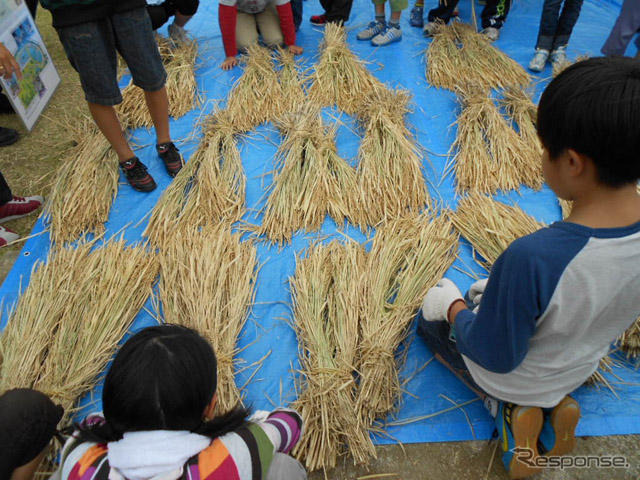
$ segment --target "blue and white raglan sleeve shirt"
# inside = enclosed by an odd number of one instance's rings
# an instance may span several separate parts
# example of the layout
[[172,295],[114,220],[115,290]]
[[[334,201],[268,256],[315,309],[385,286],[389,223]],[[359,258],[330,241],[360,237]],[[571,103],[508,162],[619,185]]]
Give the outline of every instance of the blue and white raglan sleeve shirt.
[[594,229],[567,222],[559,222],[513,242],[494,264],[477,315],[466,309],[457,315],[454,328],[458,348],[475,382],[489,394],[499,399],[519,404],[544,407],[553,407],[566,395],[582,384],[598,367],[600,359],[608,353],[611,342],[627,329],[640,314],[640,223],[624,228]]

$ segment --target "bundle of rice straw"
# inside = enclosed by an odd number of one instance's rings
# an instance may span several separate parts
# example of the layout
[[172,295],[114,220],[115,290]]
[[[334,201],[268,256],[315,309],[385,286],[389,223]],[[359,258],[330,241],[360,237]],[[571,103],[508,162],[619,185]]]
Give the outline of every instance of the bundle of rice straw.
[[640,357],[640,316],[621,336],[618,340],[618,344],[621,350],[626,353],[627,357],[634,359]]
[[358,211],[356,177],[355,170],[344,160],[338,156],[334,140],[335,132],[327,130],[321,120],[319,107],[307,103],[298,113],[284,116],[279,122],[279,127],[285,136],[278,151],[276,162],[277,168],[265,207],[262,225],[256,228],[257,233],[265,236],[273,243],[281,244],[290,242],[293,234],[298,230],[315,231],[320,228],[327,214],[331,215],[337,224],[341,224],[346,219],[352,222],[363,215]]
[[427,80],[433,86],[452,90],[470,83],[489,89],[493,88],[522,87],[528,85],[531,79],[525,70],[516,62],[494,46],[484,35],[478,33],[473,26],[460,22],[452,22],[448,25],[442,24],[435,34],[426,54],[427,60]]
[[590,58],[588,55],[579,55],[573,62],[567,58],[565,62],[559,63],[554,63],[552,67],[552,77],[555,78],[561,73],[569,67],[576,63],[586,60]]
[[405,216],[388,222],[378,229],[368,256],[363,286],[365,299],[360,327],[359,365],[360,381],[358,395],[358,407],[359,415],[367,425],[372,425],[374,419],[384,417],[393,409],[402,393],[399,378],[399,361],[396,357],[396,351],[407,336],[408,329],[427,290],[436,284],[456,259],[458,238],[449,219],[445,216],[435,217],[429,214],[417,216]]
[[354,242],[344,245],[334,241],[327,245],[316,245],[309,248],[304,256],[298,257],[295,276],[290,279],[293,300],[294,326],[300,343],[300,360],[299,395],[294,407],[301,413],[306,431],[293,452],[305,462],[308,470],[329,469],[335,466],[338,456],[343,454],[347,445],[355,463],[367,463],[376,454],[365,425],[356,412],[356,386],[354,375],[359,334],[358,326],[361,319],[362,285],[365,262],[365,250]]
[[458,192],[467,191],[489,193],[494,193],[499,190],[507,190],[518,189],[522,183],[538,190],[543,185],[543,178],[539,150],[524,141],[508,123],[501,114],[487,90],[473,88],[459,89],[462,110],[457,121],[457,136],[452,148],[457,150],[455,158],[455,169]]
[[228,412],[242,399],[235,382],[235,369],[238,337],[249,315],[250,306],[253,302],[257,271],[257,253],[253,243],[241,242],[239,234],[232,234],[228,226],[220,225],[201,229],[189,228],[178,230],[163,248],[160,257],[161,280],[159,286],[159,296],[166,322],[184,325],[196,330],[213,344],[218,364],[218,383],[216,412],[220,414]]
[[[194,70],[198,53],[198,48],[196,40],[188,40],[176,46],[168,39],[157,35],[158,46],[167,74],[166,86],[169,105],[169,115],[174,118],[180,118],[200,104],[197,92],[197,83]],[[127,128],[152,127],[153,123],[145,101],[144,90],[131,83],[122,91],[123,101],[118,110]]]
[[537,119],[537,108],[528,93],[524,90],[520,88],[511,87],[504,90],[500,102],[505,109],[512,122],[517,125],[520,138],[534,151],[542,152],[542,146],[537,133],[536,123]]
[[64,407],[68,418],[77,400],[91,390],[115,352],[118,345],[150,293],[158,271],[156,259],[142,247],[127,247],[124,240],[108,242],[92,251],[95,242],[82,243],[76,248],[62,248],[50,254],[46,263],[35,265],[29,284],[11,314],[1,342],[3,363],[0,368],[0,391],[18,387],[36,388]]
[[108,217],[113,200],[117,194],[119,174],[117,155],[112,150],[108,141],[97,128],[93,122],[87,119],[75,133],[78,143],[69,153],[59,169],[45,208],[44,219],[49,225],[51,241],[60,246],[75,239],[85,233],[101,234],[104,230],[104,224]]
[[367,119],[365,123],[365,133],[359,151],[358,180],[363,208],[359,209],[363,217],[358,220],[361,226],[369,225],[374,226],[382,222],[410,213],[416,215],[429,204],[429,197],[424,177],[422,173],[422,164],[418,148],[412,135],[405,125],[404,116],[408,111],[409,95],[406,91],[398,90],[392,93],[385,90],[374,92],[369,98],[363,110]]
[[278,80],[278,76],[275,70],[270,50],[256,44],[249,47],[246,59],[246,66],[243,74],[237,81],[228,96],[226,108],[235,129],[239,132],[249,131],[263,123],[276,119],[283,111],[285,105],[282,88]]
[[546,226],[524,212],[519,206],[510,206],[482,194],[474,193],[462,198],[458,204],[457,211],[451,215],[452,222],[461,235],[469,241],[476,252],[482,256],[485,261],[476,260],[482,265],[489,269],[504,250],[516,239],[532,233]]
[[244,211],[246,179],[237,147],[234,128],[231,120],[226,111],[219,111],[207,120],[204,127],[204,135],[199,147],[163,194],[152,212],[147,228],[144,233],[154,245],[161,246],[181,226],[203,226],[220,222],[232,223],[240,219]]
[[293,55],[286,50],[280,48],[278,57],[279,69],[278,77],[282,92],[282,113],[299,111],[306,101],[306,95],[304,89],[304,85],[305,81],[299,71],[299,67]]
[[347,114],[360,114],[366,100],[377,90],[386,88],[365,66],[364,62],[355,55],[349,48],[346,42],[346,32],[343,26],[335,23],[328,23],[325,27],[324,37],[321,47],[321,55],[315,66],[315,71],[311,76],[312,84],[309,90],[309,99],[322,107],[336,105]]

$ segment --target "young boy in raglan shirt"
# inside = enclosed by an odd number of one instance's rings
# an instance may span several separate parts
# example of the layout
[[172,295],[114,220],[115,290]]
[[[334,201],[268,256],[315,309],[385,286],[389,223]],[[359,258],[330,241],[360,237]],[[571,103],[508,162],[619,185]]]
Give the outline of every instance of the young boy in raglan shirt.
[[636,191],[640,172],[640,63],[628,58],[595,58],[574,64],[552,81],[543,93],[538,108],[538,132],[544,148],[542,166],[547,184],[560,198],[574,201],[570,217],[513,242],[494,264],[487,282],[476,282],[469,291],[466,303],[457,287],[445,278],[427,293],[419,317],[418,332],[437,357],[482,396],[495,419],[503,450],[503,460],[512,478],[523,478],[537,472],[532,463],[538,455],[558,456],[568,453],[575,446],[575,430],[579,417],[579,405],[569,395],[592,375],[616,338],[640,315],[640,196]]
[[169,126],[168,101],[165,85],[166,75],[147,13],[145,0],[41,0],[42,6],[51,11],[53,22],[70,63],[78,73],[92,117],[119,157],[120,165],[128,181],[135,190],[147,192],[156,189],[155,182],[144,165],[134,154],[126,138],[113,106],[123,102],[117,79],[117,52],[125,60],[133,79],[133,83],[144,90],[146,103],[155,127],[157,139],[156,150],[170,176],[175,176],[182,167],[182,158],[171,139]]

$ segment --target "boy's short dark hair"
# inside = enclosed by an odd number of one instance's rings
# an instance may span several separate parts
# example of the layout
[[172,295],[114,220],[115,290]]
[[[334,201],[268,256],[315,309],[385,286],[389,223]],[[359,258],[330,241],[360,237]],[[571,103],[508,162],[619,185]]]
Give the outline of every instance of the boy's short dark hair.
[[590,158],[595,164],[600,182],[611,187],[618,187],[635,182],[640,178],[640,61],[624,57],[610,58],[600,57],[579,62],[569,67],[555,78],[546,88],[539,102],[537,126],[539,136],[552,160],[567,149],[571,149]]

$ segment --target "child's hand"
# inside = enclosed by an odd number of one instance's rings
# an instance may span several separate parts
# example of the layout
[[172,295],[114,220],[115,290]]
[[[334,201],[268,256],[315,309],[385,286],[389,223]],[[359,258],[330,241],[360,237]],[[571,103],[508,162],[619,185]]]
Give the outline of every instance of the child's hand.
[[477,281],[472,284],[468,292],[468,297],[471,302],[475,305],[479,305],[488,281],[488,279],[483,279]]
[[294,55],[298,55],[303,53],[303,48],[299,46],[294,45],[290,45],[289,47],[288,45],[288,50]]
[[448,316],[450,308],[453,304],[459,301],[464,302],[461,293],[455,284],[450,280],[443,278],[435,286],[429,289],[423,301],[422,308],[422,314],[425,320],[430,321],[436,321],[449,320]]
[[221,68],[226,71],[231,69],[238,65],[238,59],[234,56],[232,57],[227,57],[223,62],[221,65]]
[[22,79],[22,73],[19,65],[16,61],[14,57],[8,49],[0,42],[0,75],[9,80],[14,73],[17,75],[18,79]]

